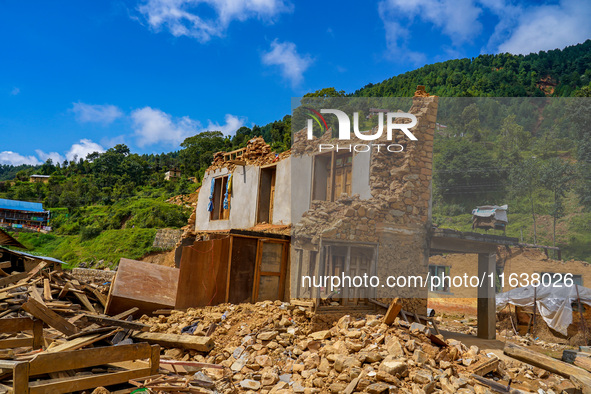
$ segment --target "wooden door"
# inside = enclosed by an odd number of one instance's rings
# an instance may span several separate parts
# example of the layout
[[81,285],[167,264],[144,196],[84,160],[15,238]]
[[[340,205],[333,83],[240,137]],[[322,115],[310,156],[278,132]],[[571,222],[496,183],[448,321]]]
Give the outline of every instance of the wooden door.
[[258,244],[256,266],[255,285],[253,291],[253,302],[269,300],[282,300],[284,292],[285,284],[287,253],[287,243],[281,241],[266,239],[259,239]]

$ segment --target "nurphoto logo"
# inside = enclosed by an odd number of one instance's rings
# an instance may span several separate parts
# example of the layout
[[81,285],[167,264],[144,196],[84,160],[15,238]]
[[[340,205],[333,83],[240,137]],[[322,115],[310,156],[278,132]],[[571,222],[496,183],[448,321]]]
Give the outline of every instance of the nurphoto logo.
[[[351,121],[349,116],[343,111],[335,109],[320,109],[320,112],[308,107],[304,107],[308,111],[311,118],[307,120],[307,139],[311,141],[314,137],[313,132],[313,127],[315,122],[320,128],[321,132],[325,132],[329,129],[326,121],[322,114],[332,114],[337,117],[338,125],[338,139],[344,141],[351,140]],[[415,115],[409,113],[397,112],[388,112],[386,115],[386,139],[392,142],[394,130],[400,130],[412,141],[417,141],[417,139],[410,129],[417,125],[418,121]],[[374,148],[379,152],[384,147],[389,152],[402,152],[405,146],[398,144],[352,144],[344,146],[329,144],[319,144],[319,151],[336,149],[337,151],[344,150],[359,152],[366,152]],[[353,112],[353,132],[358,139],[365,141],[375,141],[382,137],[384,130],[384,112],[378,112],[378,125],[375,133],[371,134],[359,130],[359,112]],[[395,119],[401,118],[411,119],[409,123],[395,123]]]

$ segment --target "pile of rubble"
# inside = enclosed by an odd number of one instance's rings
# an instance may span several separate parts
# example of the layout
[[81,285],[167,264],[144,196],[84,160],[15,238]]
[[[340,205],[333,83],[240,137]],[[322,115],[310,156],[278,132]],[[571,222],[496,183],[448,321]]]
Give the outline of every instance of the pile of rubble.
[[[44,261],[27,272],[17,272],[5,261],[0,281],[0,362],[3,372],[0,376],[0,393],[9,392],[22,393],[29,392],[29,387],[35,387],[35,392],[47,392],[64,393],[97,386],[96,382],[107,384],[121,383],[143,385],[129,379],[152,376],[160,372],[160,364],[166,365],[167,360],[160,360],[160,347],[181,347],[207,353],[214,345],[210,339],[186,335],[162,335],[148,332],[150,327],[133,320],[133,315],[138,313],[138,307],[133,307],[115,316],[104,315],[108,304],[109,282],[100,281],[96,283],[86,282]],[[158,383],[162,387],[175,385],[170,380]]]
[[267,301],[255,304],[224,305],[172,312],[169,316],[141,317],[140,322],[151,326],[150,331],[173,334],[190,331],[195,336],[210,335],[216,344],[208,355],[177,349],[167,351],[165,355],[187,362],[198,362],[221,366],[225,369],[204,368],[200,373],[218,392],[309,393],[350,393],[357,392],[380,393],[428,393],[440,391],[447,393],[489,393],[495,383],[507,385],[510,379],[512,387],[535,392],[560,393],[563,389],[574,387],[570,381],[541,369],[528,366],[517,361],[504,362],[474,346],[469,348],[460,342],[433,336],[425,325],[397,320],[391,325],[384,324],[381,315],[369,315],[356,318],[348,315],[330,325],[326,324],[307,308],[287,303]]
[[[274,163],[282,160],[290,156],[291,152],[289,150],[278,154],[272,151],[271,147],[265,141],[262,137],[256,137],[248,141],[247,146],[239,151],[236,160],[242,161],[247,165],[261,166]],[[223,168],[228,168],[231,172],[236,166],[235,161],[229,160],[229,152],[218,152],[214,154],[212,165],[205,171],[208,172]]]

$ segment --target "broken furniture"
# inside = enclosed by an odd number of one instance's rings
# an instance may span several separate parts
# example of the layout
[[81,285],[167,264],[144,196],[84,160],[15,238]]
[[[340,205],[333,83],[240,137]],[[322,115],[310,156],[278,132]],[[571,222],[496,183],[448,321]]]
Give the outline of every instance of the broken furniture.
[[269,300],[282,300],[286,298],[286,278],[288,274],[288,264],[289,236],[242,230],[232,230],[210,235],[211,240],[197,241],[192,245],[184,247],[181,262],[176,305],[177,309],[227,303],[255,302]]
[[[0,360],[0,368],[12,371],[12,383],[9,391],[16,394],[53,393],[66,393],[127,382],[128,380],[157,374],[159,369],[159,355],[160,349],[158,345],[151,346],[145,343],[105,347],[50,353],[46,352],[35,355],[31,360],[25,361]],[[30,378],[37,378],[41,376],[62,373],[74,370],[142,359],[148,359],[148,365],[142,364],[137,365],[129,364],[131,368],[124,368],[113,366],[108,368],[115,371],[78,376],[77,375],[40,380],[30,381]]]
[[136,306],[139,310],[133,315],[137,317],[160,309],[174,309],[177,295],[177,286],[179,279],[179,269],[122,258],[119,263],[116,275],[111,286],[106,308],[106,314],[117,314]]
[[40,320],[23,317],[24,318],[10,318],[0,319],[0,333],[19,333],[25,331],[31,331],[32,335],[33,336],[21,338],[9,338],[0,340],[0,349],[6,349],[20,347],[32,347],[33,349],[37,349],[41,348],[43,340],[43,322]]

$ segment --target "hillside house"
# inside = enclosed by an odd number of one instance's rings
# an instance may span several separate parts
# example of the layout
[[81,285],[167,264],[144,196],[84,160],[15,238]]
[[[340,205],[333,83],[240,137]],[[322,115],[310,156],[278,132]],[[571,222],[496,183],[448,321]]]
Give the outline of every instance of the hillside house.
[[44,210],[41,203],[4,199],[0,199],[0,227],[9,227],[17,229],[21,228],[39,231],[50,231],[49,223],[50,211]]
[[180,170],[176,168],[173,168],[166,172],[165,173],[165,180],[170,181],[170,180],[174,180],[180,178],[181,174],[181,172]]
[[32,183],[48,183],[51,176],[49,175],[42,175],[34,174],[29,177],[29,182]]

